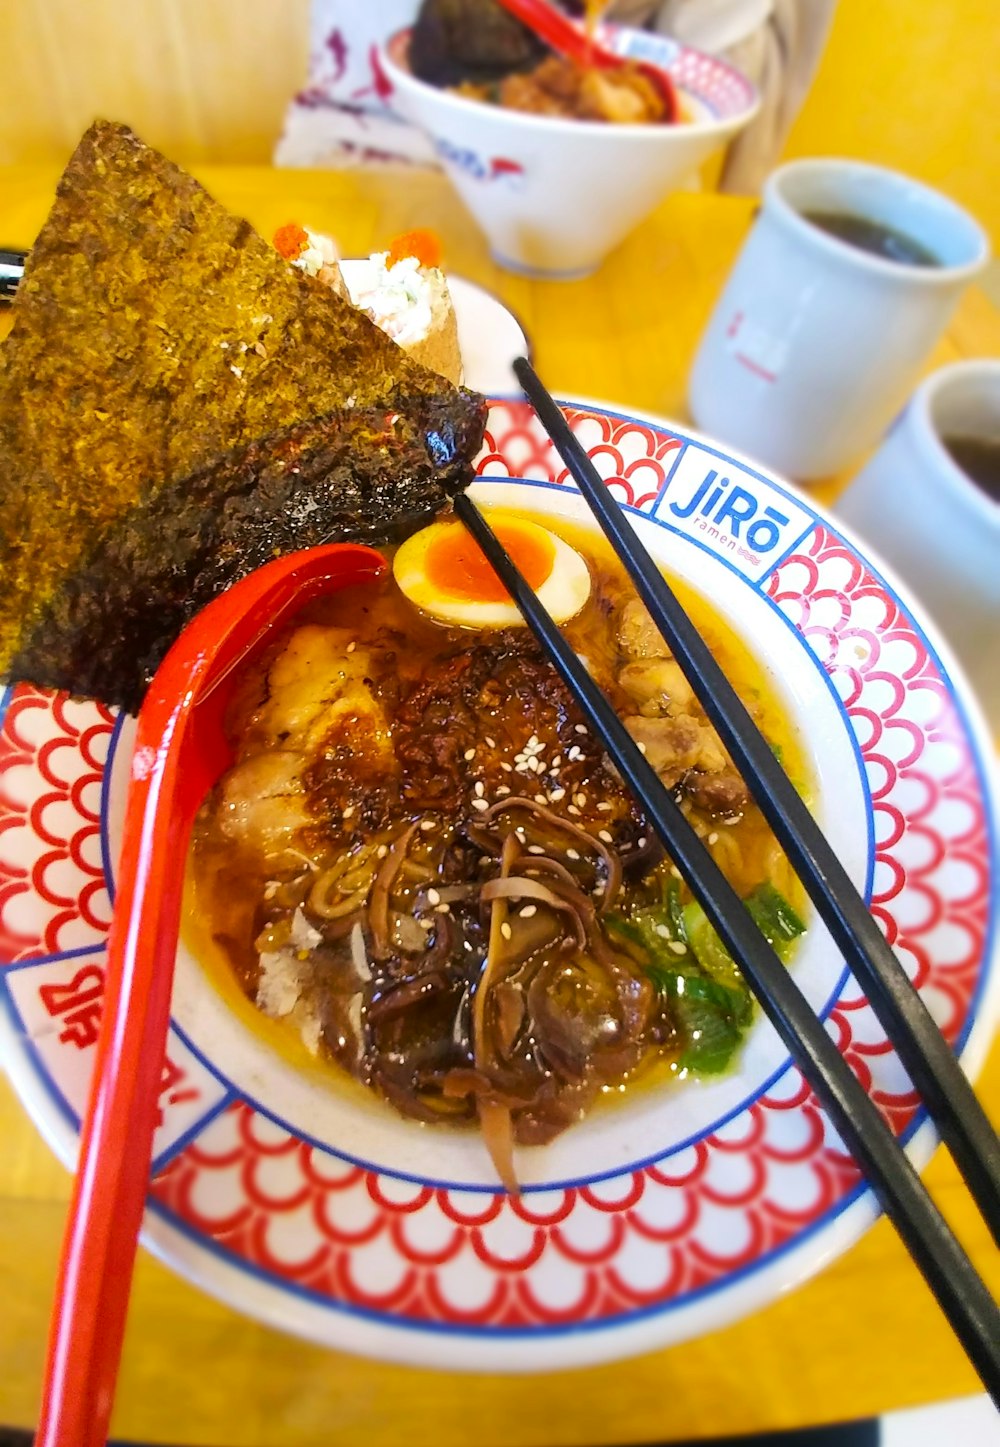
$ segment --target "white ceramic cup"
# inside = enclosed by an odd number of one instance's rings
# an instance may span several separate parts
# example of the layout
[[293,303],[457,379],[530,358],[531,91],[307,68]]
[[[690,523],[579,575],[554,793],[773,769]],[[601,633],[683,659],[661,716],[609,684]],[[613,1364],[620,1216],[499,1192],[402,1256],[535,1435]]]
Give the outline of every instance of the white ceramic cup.
[[842,496],[834,511],[900,574],[944,632],[973,683],[995,732],[1000,733],[1000,506],[962,471],[943,444],[942,438],[971,436],[1000,443],[1000,359],[958,362],[932,374],[921,385],[879,449]]
[[[841,470],[874,444],[906,398],[967,281],[985,265],[990,250],[977,223],[951,200],[903,175],[853,161],[820,159],[793,162],[773,172],[766,185],[762,207],[702,339],[690,379],[689,406],[698,427],[799,481],[817,479]],[[930,251],[942,264],[923,266],[884,259],[834,237],[802,217],[807,210],[846,213],[893,227]]]

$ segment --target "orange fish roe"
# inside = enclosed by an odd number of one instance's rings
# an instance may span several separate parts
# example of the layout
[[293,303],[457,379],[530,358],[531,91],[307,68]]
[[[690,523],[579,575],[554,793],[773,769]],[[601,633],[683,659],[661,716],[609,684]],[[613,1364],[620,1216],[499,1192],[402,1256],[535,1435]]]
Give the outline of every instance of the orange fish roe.
[[308,235],[305,229],[296,223],[288,223],[278,228],[273,237],[273,244],[281,256],[287,260],[292,261],[296,259],[308,245]]
[[387,266],[391,267],[405,257],[412,256],[416,258],[420,265],[427,267],[439,267],[441,259],[441,245],[436,233],[426,229],[417,229],[402,234],[393,239],[388,250]]

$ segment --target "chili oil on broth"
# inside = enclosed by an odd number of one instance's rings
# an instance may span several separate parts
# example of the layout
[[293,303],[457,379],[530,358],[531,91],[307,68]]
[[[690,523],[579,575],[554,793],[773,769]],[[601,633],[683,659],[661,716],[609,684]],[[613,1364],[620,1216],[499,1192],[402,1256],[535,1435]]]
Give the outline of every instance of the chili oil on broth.
[[[316,1020],[294,1006],[276,1020],[256,1005],[263,955],[286,952],[309,959],[318,930],[309,930],[308,894],[318,870],[304,867],[324,854],[325,826],[305,825],[279,870],[256,850],[222,836],[204,810],[197,824],[187,874],[184,933],[194,955],[229,1006],[289,1063],[352,1098],[393,1097],[389,1091],[361,1081],[356,1057],[330,1048],[331,1039],[343,1038],[351,1006],[341,1001],[317,1033]],[[252,736],[267,708],[270,669],[290,635],[312,627],[338,639],[344,661],[361,658],[363,679],[388,705],[383,727],[353,715],[343,719],[333,748],[312,768],[306,794],[331,815],[340,811],[339,848],[358,838],[387,853],[400,831],[400,820],[412,821],[428,811],[399,802],[397,822],[387,831],[377,809],[394,777],[388,774],[401,704],[417,695],[430,673],[469,648],[499,646],[510,635],[444,625],[415,610],[389,577],[321,598],[306,607],[264,660],[243,679],[231,711],[230,728]],[[624,656],[616,637],[616,617],[632,589],[606,541],[590,527],[524,511],[523,516],[544,525],[585,557],[593,580],[590,596],[582,611],[564,626],[567,638],[621,711],[631,705],[618,683]],[[671,583],[794,781],[806,780],[803,752],[764,669],[738,634],[695,589],[673,579]],[[798,909],[802,892],[762,817],[752,803],[733,818],[710,813],[685,796],[680,805],[741,897],[766,880]],[[609,822],[636,846],[642,826],[617,783],[595,766],[593,740],[570,732],[591,750],[584,767],[572,771],[564,759],[560,781],[568,788],[562,804],[587,795],[586,815],[574,805],[575,821],[595,830]],[[604,1080],[586,1103],[588,1110],[684,1075],[682,1040],[676,1036],[626,1059],[620,1078]],[[520,775],[496,766],[529,738],[499,739],[485,725],[476,746],[486,766],[484,792],[488,803],[498,802],[495,790],[522,785]],[[356,930],[323,945],[329,971],[355,969]],[[476,1118],[475,1098],[447,1104],[440,1114],[422,1116],[444,1126],[469,1126]],[[468,955],[488,952],[489,926],[485,921]],[[462,751],[470,789],[480,758],[466,760]],[[430,887],[425,883],[410,892],[426,907]],[[522,629],[518,646],[531,657],[534,647]],[[295,873],[294,852],[299,846],[305,884]],[[539,658],[538,687],[551,671]],[[441,688],[428,696],[435,708],[443,702]],[[418,855],[424,840],[418,827],[414,845]],[[456,801],[444,793],[442,803],[453,810]],[[475,997],[464,1005],[470,1019]]]

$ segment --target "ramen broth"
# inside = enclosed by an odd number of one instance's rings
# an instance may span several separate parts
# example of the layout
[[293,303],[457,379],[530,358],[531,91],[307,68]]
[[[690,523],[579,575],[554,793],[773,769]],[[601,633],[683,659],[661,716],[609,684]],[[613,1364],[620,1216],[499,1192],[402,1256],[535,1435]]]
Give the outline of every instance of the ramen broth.
[[[300,1060],[313,1059],[330,1079],[359,1081],[414,1118],[457,1124],[503,1115],[516,1140],[534,1144],[551,1138],[603,1096],[619,1097],[635,1084],[700,1069],[687,1029],[675,1017],[678,970],[699,971],[691,946],[706,925],[562,686],[524,629],[474,631],[443,625],[413,608],[389,577],[334,593],[305,607],[287,634],[241,681],[228,722],[240,763],[199,814],[189,865],[184,933],[226,994],[240,993],[244,1015],[278,1015],[260,1022],[273,1042]],[[538,517],[586,558],[593,579],[589,601],[564,632],[656,764],[658,729],[677,732],[648,687],[664,660],[648,659],[622,623],[638,609],[631,586],[607,545],[588,528]],[[267,770],[304,744],[286,729],[271,737],[278,672],[294,663],[296,638],[315,652],[332,642],[347,690],[333,731],[312,734],[301,790],[311,814],[291,835],[278,823],[265,851],[259,834],[232,826],[275,786]],[[796,910],[800,889],[757,806],[735,794],[739,782],[727,761],[716,774],[668,778],[684,810],[741,898],[763,890]],[[765,671],[740,638],[699,594],[675,582],[682,601],[794,781],[806,779],[802,752]],[[723,1014],[732,1047],[750,1016],[733,966],[710,951],[706,990]],[[348,913],[338,914],[340,896],[319,880],[340,878]],[[503,883],[505,852],[520,858],[506,870],[523,884]],[[237,788],[231,779],[257,767],[262,775]],[[405,862],[386,886],[402,843]],[[502,1176],[504,1149],[489,1141]],[[703,1066],[717,1070],[729,1051]],[[601,897],[614,888],[613,910]]]

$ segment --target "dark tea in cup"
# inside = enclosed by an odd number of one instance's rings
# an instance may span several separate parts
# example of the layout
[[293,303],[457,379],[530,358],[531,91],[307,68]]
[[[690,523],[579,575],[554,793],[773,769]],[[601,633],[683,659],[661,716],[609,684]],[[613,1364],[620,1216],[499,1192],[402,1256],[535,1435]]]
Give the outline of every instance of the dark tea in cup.
[[800,212],[803,218],[819,229],[851,246],[890,261],[910,265],[933,267],[940,266],[942,261],[921,243],[897,228],[869,218],[847,212],[811,209]]
[[944,436],[941,441],[957,465],[970,480],[995,502],[1000,503],[1000,437],[989,438],[972,436]]

